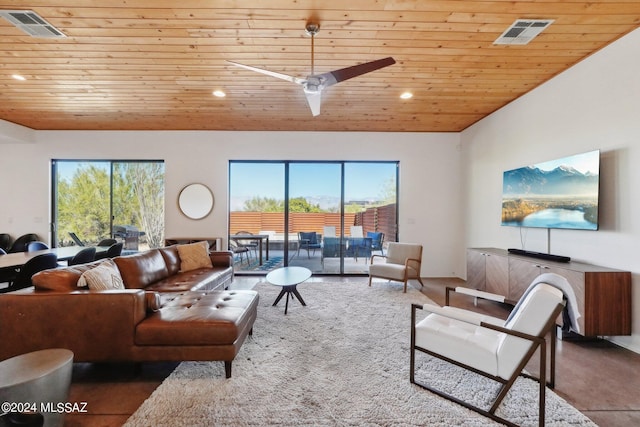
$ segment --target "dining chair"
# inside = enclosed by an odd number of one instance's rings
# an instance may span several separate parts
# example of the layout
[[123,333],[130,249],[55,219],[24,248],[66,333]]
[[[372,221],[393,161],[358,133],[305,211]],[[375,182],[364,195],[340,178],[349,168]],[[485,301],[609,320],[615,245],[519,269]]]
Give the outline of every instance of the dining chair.
[[[539,282],[530,288],[518,302],[507,320],[500,319],[448,305],[449,293],[454,288],[447,288],[447,304],[443,307],[432,304],[412,304],[410,350],[410,382],[499,422],[511,426],[517,425],[495,414],[497,409],[519,376],[530,378],[538,382],[539,387],[538,416],[539,426],[544,426],[545,412],[545,395],[546,385],[553,389],[555,378],[555,360],[556,320],[565,307],[564,294],[560,289],[544,282]],[[416,363],[416,352],[424,353],[480,375],[500,384],[493,395],[489,395],[493,400],[481,408],[444,391],[429,382],[425,374],[429,369],[429,363]],[[499,302],[506,302],[504,296],[482,292],[471,292],[466,288],[455,288],[456,293],[460,291],[476,298],[483,298]],[[537,350],[539,354],[539,373],[536,378],[523,371]],[[551,382],[546,380],[547,362],[546,335],[551,335]],[[421,320],[417,319],[417,309],[429,313]]]
[[27,252],[32,252],[36,251],[49,249],[49,246],[45,243],[41,241],[32,241],[27,244]]
[[84,264],[92,262],[95,260],[96,251],[96,247],[86,247],[80,251],[73,257],[68,261],[68,266],[75,265]]
[[0,249],[5,250],[5,254],[9,249],[11,246],[11,238],[10,234],[6,233],[1,233],[0,236]]
[[26,252],[28,243],[33,241],[37,241],[39,239],[37,235],[33,233],[29,233],[21,236],[16,239],[13,243],[11,247],[7,252],[9,253]]
[[121,243],[116,243],[110,246],[108,250],[107,251],[107,257],[109,258],[113,258],[121,255],[123,250],[124,244],[123,242],[119,242]]
[[108,238],[100,240],[96,246],[109,246],[109,247],[117,243],[117,240],[112,238]]
[[[14,281],[18,270],[16,268],[12,267],[7,267],[5,268],[1,268],[0,271],[0,283],[7,283],[9,284]],[[7,254],[7,253],[4,249],[0,248],[0,257]]]
[[59,266],[57,262],[57,256],[52,253],[47,253],[45,254],[38,255],[28,260],[20,269],[15,278],[8,288],[3,288],[0,292],[9,292],[20,289],[26,288],[32,286],[31,277],[38,272],[45,270],[57,268]]
[[123,242],[119,242],[112,245],[108,248],[106,252],[96,253],[94,257],[94,260],[113,258],[121,255],[121,254],[123,250],[124,244]]

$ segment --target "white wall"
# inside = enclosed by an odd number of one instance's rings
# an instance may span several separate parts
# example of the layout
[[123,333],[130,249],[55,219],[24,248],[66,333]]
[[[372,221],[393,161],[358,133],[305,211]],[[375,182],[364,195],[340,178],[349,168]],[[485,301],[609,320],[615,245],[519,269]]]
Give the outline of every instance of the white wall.
[[[0,200],[6,201],[0,211],[0,232],[9,232],[15,237],[23,233],[34,232],[42,236],[48,236],[50,193],[50,159],[165,159],[166,179],[166,206],[165,231],[167,236],[227,236],[228,159],[321,160],[396,160],[400,161],[399,238],[403,241],[421,242],[424,246],[423,277],[464,276],[464,263],[457,255],[462,244],[461,218],[459,134],[378,133],[252,132],[145,132],[35,131],[35,143],[0,143]],[[177,203],[178,192],[186,185],[195,182],[206,183],[214,192],[215,202],[213,213],[203,220],[189,220],[178,212]]]
[[[466,193],[466,246],[521,247],[521,237],[518,227],[500,227],[502,171],[556,158],[597,149],[601,149],[600,230],[596,232],[568,230],[551,230],[550,247],[552,253],[570,256],[574,259],[633,272],[633,335],[629,337],[616,337],[611,340],[640,352],[640,293],[636,288],[640,271],[640,166],[640,42],[640,29],[623,38],[461,133],[463,165]],[[547,252],[547,231],[539,229],[527,229],[525,236],[525,249]]]

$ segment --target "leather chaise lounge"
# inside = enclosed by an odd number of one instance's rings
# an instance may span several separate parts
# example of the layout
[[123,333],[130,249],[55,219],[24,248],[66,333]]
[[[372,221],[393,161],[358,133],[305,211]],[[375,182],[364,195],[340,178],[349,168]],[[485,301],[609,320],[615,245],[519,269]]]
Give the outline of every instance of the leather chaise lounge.
[[0,295],[0,360],[33,351],[48,348],[67,348],[74,352],[74,362],[215,361],[224,361],[226,378],[231,376],[231,365],[247,336],[251,334],[257,312],[258,292],[247,290],[226,290],[233,279],[232,254],[228,252],[213,252],[209,256],[211,266],[181,272],[180,244],[113,259],[126,289],[106,290],[93,290],[78,287],[78,282],[83,273],[99,266],[100,262],[42,271],[32,278],[34,287]]

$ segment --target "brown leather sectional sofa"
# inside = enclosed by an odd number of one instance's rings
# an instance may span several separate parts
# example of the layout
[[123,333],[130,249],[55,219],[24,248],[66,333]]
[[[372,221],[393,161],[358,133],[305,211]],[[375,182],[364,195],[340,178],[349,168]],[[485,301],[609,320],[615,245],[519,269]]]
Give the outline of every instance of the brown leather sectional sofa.
[[96,267],[100,262],[43,271],[33,277],[34,287],[0,295],[0,360],[32,351],[48,348],[67,348],[74,351],[74,362],[135,361],[224,361],[227,379],[231,376],[231,365],[246,337],[251,334],[257,313],[258,293],[250,290],[226,290],[233,279],[232,254],[228,252],[214,252],[210,254],[213,267],[181,272],[177,245],[113,259],[127,289],[96,291],[77,287],[77,282],[84,271]]

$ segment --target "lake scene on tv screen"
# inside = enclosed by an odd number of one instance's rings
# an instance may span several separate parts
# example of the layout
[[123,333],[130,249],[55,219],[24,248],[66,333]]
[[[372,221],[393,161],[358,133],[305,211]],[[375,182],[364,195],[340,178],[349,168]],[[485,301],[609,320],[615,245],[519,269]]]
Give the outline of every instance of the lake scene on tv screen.
[[502,221],[502,225],[512,226],[598,230],[598,204],[600,152],[597,150],[507,171],[503,175]]

